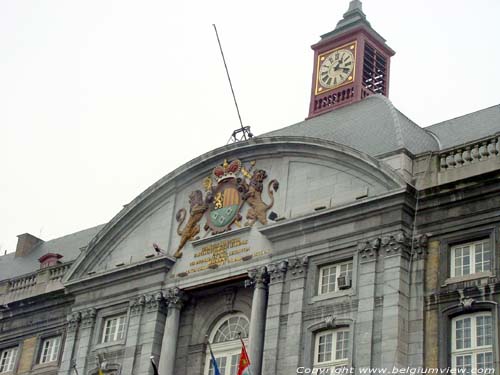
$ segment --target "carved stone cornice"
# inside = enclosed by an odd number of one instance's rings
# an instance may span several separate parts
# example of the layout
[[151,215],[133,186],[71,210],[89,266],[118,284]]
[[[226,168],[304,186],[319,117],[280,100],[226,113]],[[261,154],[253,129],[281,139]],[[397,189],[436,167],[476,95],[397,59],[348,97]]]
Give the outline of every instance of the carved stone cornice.
[[90,309],[84,310],[81,314],[81,324],[82,328],[91,328],[95,324],[96,316],[96,309],[92,308],[88,308]]
[[146,296],[142,295],[142,296],[135,297],[134,299],[130,301],[130,316],[134,316],[141,315],[143,311],[146,304]]
[[270,278],[270,283],[280,282],[284,281],[288,267],[288,262],[287,260],[284,260],[269,264],[267,267]]
[[163,296],[161,292],[158,292],[153,294],[145,296],[145,303],[146,311],[149,312],[154,312],[162,310],[164,305],[164,300]]
[[410,255],[410,240],[404,231],[397,232],[399,233],[381,237],[381,247],[385,256],[391,256],[398,255],[408,258]]
[[248,275],[249,279],[245,284],[246,284],[246,286],[254,285],[255,288],[265,288],[269,282],[269,274],[266,266],[262,266],[248,271]]
[[428,250],[428,239],[427,235],[423,234],[416,236],[413,241],[413,257],[417,259],[422,259],[426,257]]
[[187,299],[187,296],[184,291],[177,287],[173,287],[166,290],[164,294],[166,303],[169,310],[170,309],[181,309]]
[[67,318],[67,329],[68,333],[76,331],[81,321],[81,313],[79,312],[74,312],[70,314],[69,314]]
[[366,262],[376,260],[377,256],[380,246],[381,242],[380,238],[376,238],[371,240],[358,243],[358,251],[361,263],[362,262]]
[[307,255],[306,255],[302,257],[291,258],[288,263],[289,269],[293,277],[294,276],[305,276],[309,262],[309,259]]

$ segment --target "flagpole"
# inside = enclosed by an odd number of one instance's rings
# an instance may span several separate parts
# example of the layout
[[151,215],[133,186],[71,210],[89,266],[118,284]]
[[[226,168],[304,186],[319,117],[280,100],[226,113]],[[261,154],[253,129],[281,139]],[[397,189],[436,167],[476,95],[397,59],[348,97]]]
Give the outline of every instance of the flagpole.
[[72,367],[76,374],[76,375],[80,375],[79,374],[76,367],[76,360],[73,360],[72,363]]

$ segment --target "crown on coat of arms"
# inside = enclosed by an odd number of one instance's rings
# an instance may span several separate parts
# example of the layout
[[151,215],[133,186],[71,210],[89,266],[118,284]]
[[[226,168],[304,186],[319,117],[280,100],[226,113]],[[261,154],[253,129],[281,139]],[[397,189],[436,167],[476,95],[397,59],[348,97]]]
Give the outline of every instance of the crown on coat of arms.
[[230,178],[236,178],[241,169],[241,161],[237,159],[230,162],[230,163],[226,160],[220,165],[214,168],[213,173],[212,173],[217,183],[221,182],[223,180]]

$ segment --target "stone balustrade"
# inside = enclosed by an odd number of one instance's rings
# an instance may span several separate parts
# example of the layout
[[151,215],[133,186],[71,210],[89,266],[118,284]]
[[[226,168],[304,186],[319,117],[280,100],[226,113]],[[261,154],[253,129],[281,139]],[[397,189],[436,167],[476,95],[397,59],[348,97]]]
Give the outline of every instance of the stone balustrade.
[[496,134],[495,136],[479,141],[451,149],[442,151],[439,155],[440,163],[440,172],[455,168],[459,168],[491,159],[499,157],[500,151],[500,137]]
[[8,280],[0,281],[0,304],[6,304],[14,301],[23,299],[63,288],[62,279],[66,272],[70,269],[71,263],[66,263],[41,269],[31,273],[15,278]]

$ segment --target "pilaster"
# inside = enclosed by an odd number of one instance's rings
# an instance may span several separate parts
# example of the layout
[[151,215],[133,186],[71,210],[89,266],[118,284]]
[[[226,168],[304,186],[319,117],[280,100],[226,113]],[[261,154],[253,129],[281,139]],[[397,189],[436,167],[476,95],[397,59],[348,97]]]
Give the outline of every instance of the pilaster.
[[359,264],[358,279],[358,286],[359,303],[355,334],[355,344],[354,348],[355,354],[355,358],[354,362],[358,368],[373,367],[372,353],[375,315],[374,317],[375,305],[376,271],[379,250],[381,242],[379,238],[375,238],[368,241],[358,243]]
[[78,373],[82,374],[86,373],[87,365],[87,361],[89,357],[89,351],[91,344],[91,340],[96,319],[96,311],[94,308],[90,308],[81,312],[81,322],[80,327],[78,331],[78,351],[76,357],[76,362],[75,362]]
[[267,265],[269,275],[268,300],[266,317],[264,347],[263,370],[263,374],[277,374],[277,363],[280,334],[280,316],[282,312],[283,294],[286,274],[288,269],[288,260],[283,260]]
[[297,367],[301,365],[301,354],[302,356],[301,343],[303,328],[304,296],[306,279],[309,260],[307,256],[303,256],[289,259],[287,278],[290,286],[288,307],[287,332],[285,352],[285,359],[284,364],[281,368],[280,375],[290,374],[296,372]]
[[81,321],[81,312],[74,312],[67,316],[67,324],[66,335],[61,363],[58,371],[58,375],[70,375],[72,371],[73,359],[75,354],[76,344],[77,335],[79,326]]
[[136,352],[139,339],[142,316],[146,303],[146,296],[143,295],[135,298],[130,301],[129,312],[129,318],[125,352],[121,375],[132,375],[133,373]]

